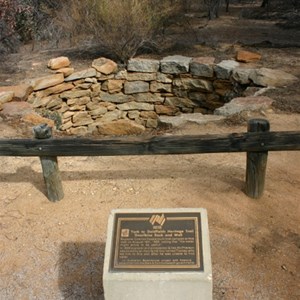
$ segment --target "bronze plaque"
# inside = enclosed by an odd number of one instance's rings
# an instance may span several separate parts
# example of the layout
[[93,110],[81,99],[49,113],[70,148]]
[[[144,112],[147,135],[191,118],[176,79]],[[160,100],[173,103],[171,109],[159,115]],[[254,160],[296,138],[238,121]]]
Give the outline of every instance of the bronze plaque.
[[111,271],[175,271],[203,271],[202,239],[201,234],[201,217],[200,213],[175,213],[120,213],[115,215],[114,225],[113,242],[110,267]]

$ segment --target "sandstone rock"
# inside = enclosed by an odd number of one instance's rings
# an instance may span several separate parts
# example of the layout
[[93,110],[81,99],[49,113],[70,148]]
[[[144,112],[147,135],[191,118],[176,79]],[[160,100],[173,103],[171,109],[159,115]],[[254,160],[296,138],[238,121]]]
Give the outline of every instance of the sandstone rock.
[[35,113],[28,113],[30,114],[25,114],[22,118],[23,121],[27,123],[29,123],[34,125],[38,125],[46,123],[49,126],[53,128],[55,125],[54,121],[50,119],[43,117]]
[[147,119],[146,123],[146,127],[149,128],[157,128],[158,126],[158,121],[157,119],[153,119],[149,118],[150,119]]
[[72,83],[62,83],[54,86],[41,91],[41,95],[46,97],[47,96],[54,94],[62,93],[63,92],[69,90],[70,90],[75,87],[74,86]]
[[31,83],[33,87],[34,91],[36,91],[44,89],[60,84],[64,82],[64,78],[63,74],[53,74],[55,75],[50,75],[35,79],[31,82]]
[[262,56],[258,53],[251,52],[249,51],[241,50],[239,51],[238,51],[236,56],[236,60],[240,62],[251,62],[260,60]]
[[89,83],[86,82],[76,85],[76,88],[80,89],[84,89],[85,90],[90,89],[90,88],[92,85],[92,83]]
[[165,105],[178,107],[183,108],[192,108],[197,106],[194,102],[187,98],[173,97],[167,97],[165,101]]
[[107,82],[107,86],[109,93],[116,93],[121,91],[122,90],[124,81],[122,80],[108,80]]
[[172,83],[173,76],[169,74],[166,74],[158,72],[156,76],[156,81],[164,83]]
[[89,103],[90,101],[90,97],[85,96],[85,97],[76,98],[72,98],[67,100],[67,105],[71,106],[74,105],[84,105]]
[[196,57],[198,58],[193,58],[191,62],[190,63],[190,72],[192,75],[204,77],[213,77],[214,75],[214,71],[213,67],[215,59],[214,57]]
[[106,114],[108,112],[107,108],[106,108],[102,106],[99,107],[95,109],[90,111],[90,114],[92,117],[99,116]]
[[33,102],[32,104],[33,108],[35,108],[46,107],[48,103],[52,100],[52,97],[50,96],[46,97],[42,97],[44,98],[39,97],[36,97]]
[[109,59],[102,57],[101,58],[95,59],[92,63],[92,67],[99,72],[104,74],[107,75],[111,74],[117,71],[118,65],[113,61]]
[[197,91],[201,91],[212,92],[213,90],[213,86],[211,82],[206,80],[201,79],[189,78],[182,78],[180,79],[174,79],[173,81],[173,85],[181,89],[188,90]]
[[238,62],[231,60],[225,60],[221,62],[214,67],[214,70],[218,79],[229,79],[233,70],[238,67],[239,67],[240,64]]
[[152,81],[150,84],[150,91],[153,93],[161,92],[165,93],[163,92],[171,93],[172,91],[172,85],[170,84],[163,83],[155,81]]
[[72,121],[69,121],[61,125],[60,130],[65,131],[71,128],[73,125]]
[[58,96],[62,99],[81,98],[82,97],[90,97],[91,93],[89,90],[78,90],[72,89],[74,90],[64,92]]
[[143,112],[139,112],[141,113],[139,114],[141,118],[145,118],[146,119],[150,118],[153,119],[157,119],[158,117],[156,113],[154,112],[156,111],[141,111]]
[[140,114],[140,112],[138,111],[129,111],[128,114],[128,118],[134,120],[139,118]]
[[195,123],[201,125],[211,123],[216,123],[221,122],[226,118],[222,116],[208,115],[203,115],[200,113],[193,113],[191,114],[182,114],[178,116],[173,117],[165,116],[160,116],[159,118],[161,123],[165,123],[170,125],[173,127],[178,127],[186,125],[188,123]]
[[32,105],[27,102],[23,101],[12,101],[10,102],[9,102],[2,104],[2,114],[8,116],[21,116],[29,113],[33,113],[34,110],[33,109]]
[[86,125],[93,123],[93,120],[90,115],[85,111],[81,111],[83,112],[78,112],[74,114],[72,118],[74,128],[75,127]]
[[133,81],[131,82],[125,82],[124,87],[124,93],[126,94],[130,94],[139,93],[148,92],[149,90],[149,83],[142,81]]
[[4,103],[12,101],[12,100],[14,96],[14,92],[10,91],[5,92],[3,91],[4,92],[0,92],[0,104],[4,104]]
[[33,89],[32,85],[28,84],[20,84],[22,85],[10,86],[6,86],[0,87],[0,93],[3,92],[13,92],[14,94],[12,101],[26,101],[30,93],[32,93]]
[[130,95],[125,95],[121,93],[113,94],[112,94],[101,92],[100,97],[102,101],[104,101],[114,103],[124,103],[132,101],[134,101],[134,97]]
[[145,127],[134,122],[135,121],[127,120],[119,120],[108,123],[106,123],[99,125],[98,126],[98,131],[100,134],[107,135],[137,135],[142,133],[145,131]]
[[192,59],[193,58],[177,55],[173,55],[175,56],[169,56],[162,59],[160,63],[162,73],[173,74],[189,73],[189,65]]
[[158,102],[162,103],[164,100],[165,99],[157,94],[145,93],[141,93],[139,94],[135,94],[134,97],[135,101],[139,102],[150,103],[158,103]]
[[157,72],[159,68],[159,61],[157,60],[151,59],[147,59],[133,58],[135,59],[131,59],[128,61],[128,65],[127,67],[128,71],[140,72],[153,73]]
[[68,120],[76,113],[71,111],[67,111],[62,114],[63,119],[68,119]]
[[60,108],[62,104],[62,100],[59,98],[52,98],[47,104],[46,108],[49,109],[56,109]]
[[235,98],[228,103],[227,103],[223,106],[217,109],[213,112],[217,115],[228,116],[235,114],[240,113],[243,111],[257,111],[266,109],[270,108],[273,102],[271,98],[263,96],[259,96],[261,97],[243,97]]
[[100,123],[102,123],[114,121],[120,119],[122,116],[122,112],[118,110],[113,110],[115,111],[110,111],[105,114],[99,119],[98,119]]
[[179,108],[173,106],[161,105],[155,105],[155,112],[159,115],[164,115],[173,116],[178,114],[179,112]]
[[157,75],[155,74],[157,73],[132,73],[128,72],[127,74],[127,78],[125,78],[129,81],[151,81],[156,80]]
[[263,86],[280,87],[289,85],[299,80],[298,78],[292,75],[281,70],[277,70],[265,68],[260,68],[262,69],[256,69],[251,72],[249,76],[249,77],[256,85]]
[[62,68],[57,70],[56,69],[56,73],[61,73],[65,76],[63,77],[67,77],[74,73],[74,68]]
[[127,72],[128,74],[127,70],[119,70],[121,71],[117,72],[117,75],[116,73],[114,78],[120,80],[127,80]]
[[193,92],[189,93],[189,99],[194,100],[198,102],[204,102],[208,99],[207,98],[206,94],[199,92]]
[[89,78],[92,77],[96,77],[96,70],[93,68],[89,68],[84,70],[75,72],[70,75],[63,80],[66,82],[73,81],[79,79]]
[[69,133],[73,135],[79,136],[83,136],[87,134],[88,134],[88,128],[85,126],[81,126],[77,127],[73,128],[73,127],[68,130]]
[[52,69],[53,70],[62,69],[60,68],[68,67],[70,65],[70,61],[69,61],[68,57],[61,56],[61,57],[54,58],[49,60],[48,64],[48,68]]
[[232,76],[235,81],[241,84],[248,84],[250,83],[250,79],[249,77],[251,72],[252,74],[253,70],[254,69],[240,68],[235,68],[233,71]]
[[150,111],[154,110],[154,105],[147,103],[129,102],[127,103],[125,103],[117,105],[117,107],[118,109],[123,111],[132,110],[141,110]]
[[91,110],[95,110],[95,109],[99,108],[100,104],[100,103],[96,101],[92,101],[88,103],[87,102],[86,108],[87,106],[87,109],[91,111]]
[[84,79],[84,82],[88,83],[97,84],[98,83],[96,78],[90,78],[88,77]]

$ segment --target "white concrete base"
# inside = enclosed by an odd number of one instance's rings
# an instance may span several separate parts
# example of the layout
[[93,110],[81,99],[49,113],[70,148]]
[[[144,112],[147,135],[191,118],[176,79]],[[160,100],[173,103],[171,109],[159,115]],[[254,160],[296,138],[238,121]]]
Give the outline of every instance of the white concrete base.
[[[205,209],[131,209],[121,210],[113,210],[109,218],[107,233],[107,237],[103,275],[103,283],[105,300],[196,300],[212,300],[212,275],[211,260],[207,213]],[[166,213],[169,212],[175,212],[180,213],[184,212],[201,213],[202,242],[204,271],[145,271],[141,272],[135,271],[124,271],[120,272],[116,271],[110,271],[111,252],[113,240],[113,229],[115,214],[118,213]]]

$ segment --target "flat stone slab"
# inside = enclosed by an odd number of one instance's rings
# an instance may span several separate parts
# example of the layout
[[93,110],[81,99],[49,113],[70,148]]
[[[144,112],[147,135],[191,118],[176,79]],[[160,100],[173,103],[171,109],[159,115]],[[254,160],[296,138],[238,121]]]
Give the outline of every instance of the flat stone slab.
[[259,96],[257,97],[240,97],[232,99],[229,103],[227,103],[222,107],[216,109],[214,113],[217,115],[228,116],[236,114],[245,111],[257,111],[270,108],[274,100],[268,97],[264,96]]
[[113,210],[109,216],[103,273],[104,296],[106,300],[151,300],[155,299],[164,300],[180,300],[185,299],[212,300],[212,272],[208,223],[206,210],[201,208],[177,209],[172,209],[125,209]]
[[201,125],[206,124],[212,122],[219,122],[225,119],[226,118],[222,116],[212,115],[206,115],[199,113],[185,113],[187,114],[182,114],[178,116],[159,116],[159,118],[160,122],[168,124],[175,128],[178,127],[183,126],[190,122],[195,123]]
[[162,73],[171,74],[175,74],[188,73],[189,71],[189,65],[192,59],[192,58],[179,55],[175,55],[173,56],[169,56],[162,59],[160,63],[161,67],[161,71]]

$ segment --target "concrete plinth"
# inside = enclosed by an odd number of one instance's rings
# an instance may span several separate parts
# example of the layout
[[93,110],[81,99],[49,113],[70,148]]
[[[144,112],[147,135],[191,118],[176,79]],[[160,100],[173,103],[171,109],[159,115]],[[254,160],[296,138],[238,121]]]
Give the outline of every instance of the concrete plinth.
[[[205,209],[125,209],[112,211],[108,222],[107,237],[103,275],[103,281],[105,300],[165,300],[208,300],[212,299],[212,272],[207,213]],[[145,220],[145,228],[141,220]],[[141,246],[149,245],[141,250]],[[191,227],[195,226],[195,230]]]

